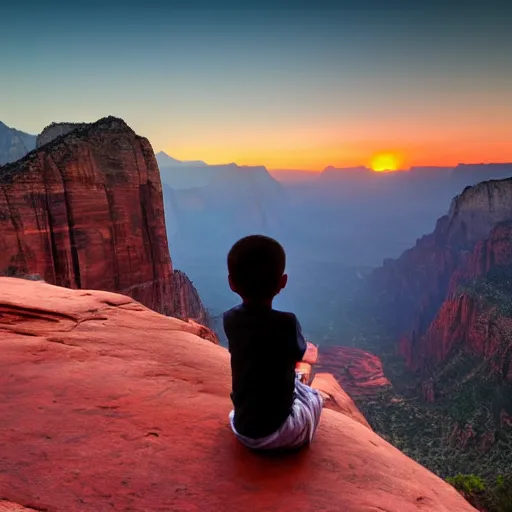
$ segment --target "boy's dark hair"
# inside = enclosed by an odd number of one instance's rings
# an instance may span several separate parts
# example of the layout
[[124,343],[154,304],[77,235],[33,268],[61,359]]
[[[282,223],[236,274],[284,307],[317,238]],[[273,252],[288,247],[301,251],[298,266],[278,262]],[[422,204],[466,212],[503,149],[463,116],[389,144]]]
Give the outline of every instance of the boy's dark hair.
[[273,298],[279,290],[279,280],[284,273],[286,262],[286,256],[283,247],[275,240],[269,237],[261,235],[251,235],[241,239],[235,243],[229,252],[227,260],[229,274],[238,294],[244,299],[255,300],[264,300]]

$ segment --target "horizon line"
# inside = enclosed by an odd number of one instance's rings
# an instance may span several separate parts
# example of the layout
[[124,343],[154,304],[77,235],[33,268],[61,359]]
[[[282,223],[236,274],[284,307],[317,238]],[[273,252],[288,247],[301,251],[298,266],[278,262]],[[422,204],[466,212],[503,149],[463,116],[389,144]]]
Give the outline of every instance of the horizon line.
[[210,163],[200,158],[182,160],[175,157],[163,150],[155,152],[155,156],[160,153],[181,163],[202,163],[208,166],[220,166],[235,165],[239,167],[263,167],[269,172],[293,172],[316,173],[321,173],[329,169],[338,170],[348,170],[363,169],[378,173],[385,173],[408,172],[414,169],[423,168],[429,168],[436,169],[449,168],[454,169],[463,166],[503,165],[512,165],[512,161],[499,161],[459,162],[453,165],[445,164],[438,164],[434,165],[424,164],[418,164],[407,167],[395,169],[389,169],[381,171],[375,171],[367,165],[362,164],[358,165],[350,165],[340,166],[329,164],[320,169],[287,167],[271,168],[264,164],[240,164],[235,161],[216,163]]

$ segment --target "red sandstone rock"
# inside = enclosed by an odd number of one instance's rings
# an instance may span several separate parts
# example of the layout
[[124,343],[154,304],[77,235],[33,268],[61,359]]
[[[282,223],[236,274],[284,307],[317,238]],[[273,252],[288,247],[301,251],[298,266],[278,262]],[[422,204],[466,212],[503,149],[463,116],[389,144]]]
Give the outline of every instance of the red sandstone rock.
[[7,500],[0,500],[0,512],[35,512],[34,509],[30,509],[14,503],[6,501]]
[[325,371],[333,374],[336,379],[347,393],[353,398],[376,396],[379,392],[390,390],[391,384],[384,374],[381,360],[377,356],[356,348],[337,346],[321,346],[320,349],[319,361],[315,368],[317,371]]
[[51,283],[72,288],[87,288],[114,291],[128,295],[160,313],[204,320],[205,312],[191,283],[180,275],[174,276],[168,249],[160,176],[152,148],[147,139],[137,136],[122,120],[110,117],[89,125],[51,125],[39,139],[39,149],[16,163],[0,168],[0,273],[38,274]]
[[40,282],[0,278],[0,301],[3,309],[0,318],[0,386],[3,398],[0,402],[0,497],[11,502],[49,512],[148,511],[269,512],[328,512],[413,511],[460,512],[474,510],[453,488],[420,466],[352,417],[325,409],[314,444],[297,454],[279,458],[254,454],[237,442],[228,426],[230,379],[229,356],[227,350],[194,336],[192,324],[157,314],[127,297],[106,292],[64,289]]
[[[459,287],[474,280],[485,277],[488,272],[498,267],[512,265],[512,223],[507,219],[512,219],[512,179],[485,182],[467,189],[453,200],[449,216],[439,220],[435,232],[419,240],[414,248],[404,253],[398,260],[389,262],[374,274],[373,283],[381,292],[386,314],[394,318],[394,325],[402,332],[398,349],[410,367],[426,374],[457,351],[464,351],[489,360],[490,366],[484,371],[501,374],[504,379],[511,365],[509,354],[510,343],[504,343],[512,334],[512,321]],[[435,393],[435,384],[421,387],[424,397],[432,401]]]
[[453,201],[448,215],[439,219],[434,232],[419,239],[414,247],[404,253],[396,260],[388,260],[372,274],[371,282],[374,294],[379,298],[379,307],[384,315],[400,335],[414,331],[414,337],[420,337],[425,333],[451,288],[450,282],[454,275],[465,264],[468,253],[480,242],[488,237],[492,229],[497,223],[512,218],[512,178],[508,179],[484,182],[472,187],[468,187],[459,195]]
[[509,353],[511,346],[508,340],[512,340],[512,319],[499,314],[494,306],[489,306],[467,292],[458,290],[459,285],[484,276],[495,267],[512,265],[512,223],[500,223],[492,231],[488,239],[479,242],[464,264],[454,276],[450,285],[451,290],[425,334],[417,339],[404,339],[401,344],[401,350],[411,368],[421,369],[446,361],[455,349],[468,352],[490,362],[490,366],[485,370],[498,373],[506,380],[509,369],[512,364]]
[[342,389],[332,374],[328,373],[317,373],[314,378],[311,386],[319,391],[322,395],[324,399],[324,407],[340,412],[350,417],[356,421],[369,428],[371,428],[367,421],[348,394]]
[[210,320],[207,312],[200,299],[199,294],[186,274],[179,270],[174,270],[172,282],[173,282],[174,294],[173,316],[184,320],[191,318],[205,326],[210,324]]
[[[510,315],[510,280],[507,293],[497,292],[500,282],[506,290],[512,263],[512,221],[497,224],[486,239],[477,243],[472,252],[466,256],[452,276],[447,296],[430,325],[423,334],[414,333],[401,339],[399,349],[409,367],[417,371],[423,379],[418,389],[423,399],[429,402],[454,396],[464,397],[463,390],[485,385],[487,390],[492,386],[494,393],[488,395],[490,403],[482,405],[496,412],[485,421],[484,428],[473,429],[474,418],[470,414],[455,426],[447,441],[461,450],[475,449],[478,453],[487,453],[497,443],[499,430],[511,429],[512,422],[508,421],[512,412],[508,398],[512,381],[512,319]],[[501,269],[502,277],[489,279],[490,273]]]

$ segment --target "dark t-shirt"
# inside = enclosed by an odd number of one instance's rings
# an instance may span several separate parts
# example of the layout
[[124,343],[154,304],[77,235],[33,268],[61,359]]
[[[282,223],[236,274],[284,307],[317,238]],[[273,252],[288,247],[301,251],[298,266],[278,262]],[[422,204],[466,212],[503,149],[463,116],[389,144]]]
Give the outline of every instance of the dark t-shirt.
[[256,439],[267,436],[274,432],[284,423],[290,412],[294,397],[295,375],[295,364],[303,358],[306,348],[306,343],[302,335],[300,325],[294,314],[275,310],[267,306],[241,304],[224,313],[223,319],[225,332],[228,339],[231,358],[232,380],[232,391],[231,396],[235,411],[234,421],[237,432],[247,437]]

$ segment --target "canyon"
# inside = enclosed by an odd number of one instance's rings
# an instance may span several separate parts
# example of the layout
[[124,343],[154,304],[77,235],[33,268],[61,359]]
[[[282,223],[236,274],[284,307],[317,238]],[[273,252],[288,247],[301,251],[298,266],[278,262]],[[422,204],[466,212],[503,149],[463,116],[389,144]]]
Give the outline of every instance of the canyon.
[[512,179],[486,181],[466,189],[453,200],[448,214],[438,220],[434,232],[419,239],[414,247],[403,253],[398,259],[388,260],[370,275],[365,300],[372,303],[370,308],[388,335],[372,347],[390,368],[398,368],[395,362],[397,356],[405,363],[405,369],[389,375],[393,383],[408,399],[399,406],[414,420],[408,424],[383,425],[377,416],[397,417],[397,404],[382,402],[363,409],[378,432],[387,432],[386,439],[399,438],[414,450],[411,434],[421,423],[426,444],[435,439],[440,443],[439,449],[415,453],[414,457],[441,474],[450,474],[450,468],[483,475],[509,474],[512,469],[504,447],[511,441],[512,391]]
[[174,272],[168,248],[160,174],[152,148],[148,140],[139,136],[121,119],[108,117],[91,124],[51,124],[37,139],[37,149],[20,160],[0,167],[0,273],[7,275],[35,275],[50,283],[71,288],[88,288],[119,292],[130,296],[158,312],[207,323],[207,314],[190,280],[181,273]]

